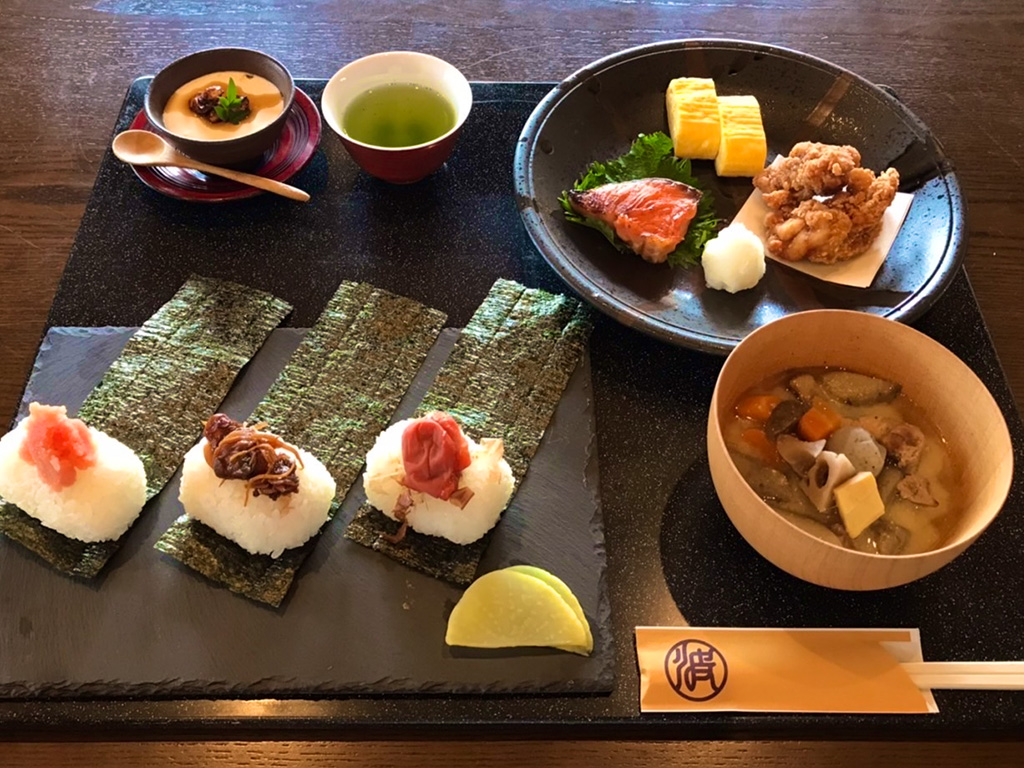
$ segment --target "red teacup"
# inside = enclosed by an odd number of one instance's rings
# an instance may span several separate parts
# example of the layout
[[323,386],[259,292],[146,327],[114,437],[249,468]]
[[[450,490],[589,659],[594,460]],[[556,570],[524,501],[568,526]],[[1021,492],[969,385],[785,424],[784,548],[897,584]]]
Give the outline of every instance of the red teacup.
[[[454,66],[434,56],[415,52],[398,51],[375,54],[357,60],[345,66],[330,79],[323,92],[322,109],[326,122],[340,137],[346,149],[358,165],[373,176],[392,183],[405,184],[419,181],[441,167],[451,154],[460,129],[471,109],[472,95],[468,81]],[[455,124],[447,133],[427,143],[404,147],[390,147],[376,146],[353,139],[343,127],[343,117],[352,100],[371,88],[398,83],[416,85],[430,88],[442,95],[454,108],[456,115]]]

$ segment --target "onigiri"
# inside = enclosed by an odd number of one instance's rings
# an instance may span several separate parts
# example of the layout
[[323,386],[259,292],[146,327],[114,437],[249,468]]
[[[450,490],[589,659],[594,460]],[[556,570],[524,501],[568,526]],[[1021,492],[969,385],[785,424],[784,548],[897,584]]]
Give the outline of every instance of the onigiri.
[[464,434],[457,422],[447,414],[434,412],[423,418],[399,421],[380,434],[367,456],[364,477],[364,487],[368,502],[387,516],[404,524],[397,538],[403,535],[405,525],[420,533],[444,538],[462,546],[482,538],[496,523],[514,493],[514,480],[510,467],[503,457],[503,440],[484,438],[477,442]]
[[287,443],[261,428],[266,425],[248,426],[217,413],[206,422],[204,437],[185,455],[179,497],[187,515],[203,523],[252,554],[278,558],[285,550],[300,546],[316,534],[328,519],[336,491],[336,483],[327,468],[310,453]]
[[30,403],[30,415],[0,439],[0,496],[49,528],[67,537],[86,542],[113,540],[123,535],[139,515],[146,501],[146,477],[142,461],[128,446],[79,420],[67,418],[65,407]]

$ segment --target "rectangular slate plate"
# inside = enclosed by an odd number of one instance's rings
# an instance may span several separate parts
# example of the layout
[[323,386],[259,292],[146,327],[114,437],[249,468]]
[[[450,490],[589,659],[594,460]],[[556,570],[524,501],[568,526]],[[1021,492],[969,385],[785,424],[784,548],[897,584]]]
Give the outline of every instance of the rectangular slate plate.
[[[0,541],[0,584],[4,584],[3,613],[18,618],[20,631],[0,633],[0,698],[31,696],[117,697],[222,696],[258,697],[414,693],[609,692],[613,684],[613,655],[604,582],[604,541],[600,518],[589,363],[585,360],[574,373],[530,469],[490,541],[482,567],[484,571],[524,562],[550,569],[574,588],[596,636],[592,657],[542,650],[484,652],[449,648],[443,643],[447,616],[462,590],[406,568],[342,537],[345,526],[365,498],[358,480],[304,565],[284,602],[277,611],[238,596],[153,549],[153,544],[181,513],[177,475],[153,502],[108,569],[93,585],[62,577],[10,542]],[[133,329],[51,329],[47,334],[25,397],[76,405],[102,375]],[[306,332],[298,329],[275,330],[232,389],[221,409],[239,420],[251,413]],[[437,341],[399,407],[395,419],[410,416],[460,333],[448,328]]]
[[[920,582],[886,594],[853,596],[824,589],[799,590],[800,583],[762,562],[731,527],[706,479],[704,440],[708,402],[723,359],[665,345],[599,316],[590,343],[610,596],[616,652],[616,688],[610,696],[460,696],[358,697],[310,700],[66,701],[0,701],[0,733],[24,736],[212,735],[229,738],[287,732],[325,737],[537,736],[619,738],[812,738],[941,739],[1019,738],[1024,729],[1024,692],[939,691],[940,714],[926,717],[761,715],[640,716],[632,632],[637,624],[675,625],[685,621],[672,592],[704,618],[726,623],[751,619],[753,593],[731,603],[720,588],[727,579],[741,585],[753,570],[773,594],[801,592],[803,616],[791,610],[771,615],[776,625],[805,619],[817,626],[921,626],[926,659],[948,660],[1024,658],[1024,613],[1016,609],[1024,592],[1024,569],[1014,566],[993,579],[988,564],[1018,561],[1024,535],[1024,488],[1018,479],[996,524],[950,566]],[[314,321],[341,279],[366,280],[445,310],[452,326],[464,325],[498,276],[552,291],[566,290],[529,241],[518,214],[509,171],[521,127],[551,83],[474,83],[474,106],[446,169],[420,184],[395,188],[362,175],[329,130],[310,166],[291,181],[314,195],[304,207],[265,196],[231,206],[197,206],[166,199],[142,186],[128,169],[106,154],[51,312],[49,325],[138,325],[159,305],[159,296],[193,271],[239,279],[274,292],[297,306],[290,323],[304,327]],[[1024,465],[1024,430],[965,275],[961,273],[933,309],[913,324],[963,358],[987,384],[1007,416],[1019,466]],[[681,544],[671,536],[665,541],[680,557],[662,561],[662,533],[674,534],[693,511],[695,520],[714,520],[699,539]],[[139,110],[148,80],[140,80],[130,90],[115,128],[124,129]],[[34,632],[5,606],[11,592],[0,588],[0,633]],[[297,84],[318,102],[325,81],[299,80]],[[662,519],[671,500],[669,525]],[[253,249],[238,249],[239,237]]]

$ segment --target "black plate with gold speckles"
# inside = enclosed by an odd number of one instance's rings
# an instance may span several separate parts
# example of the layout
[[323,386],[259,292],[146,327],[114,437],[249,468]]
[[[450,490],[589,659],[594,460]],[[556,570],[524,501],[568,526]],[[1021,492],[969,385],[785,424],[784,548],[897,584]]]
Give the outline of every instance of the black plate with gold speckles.
[[[556,86],[537,106],[521,133],[513,165],[517,203],[528,233],[543,256],[564,281],[595,306],[618,321],[670,343],[714,353],[726,353],[753,330],[775,318],[801,310],[835,308],[861,310],[908,322],[923,313],[949,285],[965,255],[965,210],[957,178],[942,149],[925,125],[890,91],[833,64],[811,56],[775,46],[739,41],[699,39],[663,42],[626,50],[587,65]],[[878,170],[893,166],[901,173],[901,191],[914,193],[912,206],[885,263],[868,289],[857,289],[824,282],[770,261],[765,278],[753,289],[734,294],[706,289],[702,270],[649,264],[630,254],[619,253],[596,231],[566,222],[557,199],[591,163],[622,155],[639,133],[666,132],[665,91],[670,79],[685,76],[714,78],[719,94],[751,94],[759,98],[770,158],[802,140],[854,145],[862,152],[864,166]],[[718,216],[729,221],[753,190],[749,179],[716,177],[711,161],[695,161],[694,170],[703,185],[714,193]]]

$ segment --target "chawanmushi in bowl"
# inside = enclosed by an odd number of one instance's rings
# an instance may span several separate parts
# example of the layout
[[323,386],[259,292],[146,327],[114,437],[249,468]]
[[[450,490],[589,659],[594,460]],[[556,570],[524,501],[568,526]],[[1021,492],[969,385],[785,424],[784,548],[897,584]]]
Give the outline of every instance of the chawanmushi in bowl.
[[273,57],[255,50],[239,48],[216,48],[190,54],[171,63],[154,77],[145,99],[145,113],[154,129],[183,153],[200,161],[220,165],[239,165],[255,161],[274,144],[282,132],[294,99],[295,87],[289,71]]
[[961,360],[935,341],[903,324],[868,314],[837,310],[816,310],[779,319],[750,334],[729,356],[716,383],[707,428],[710,471],[721,503],[739,532],[765,558],[799,578],[824,586],[854,590],[880,589],[906,583],[937,570],[965,550],[998,514],[1012,480],[1012,447],[1003,414],[982,382]]

